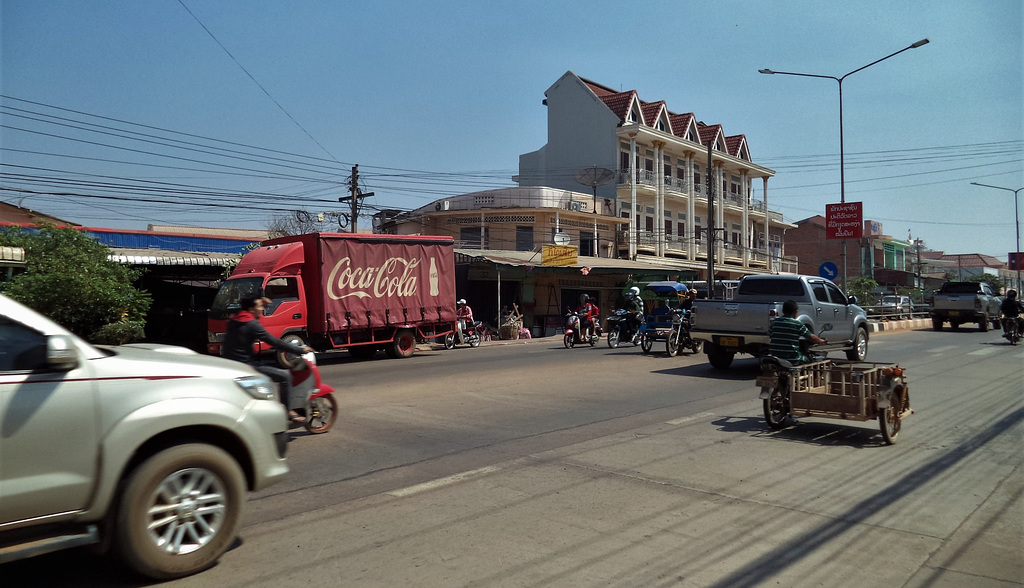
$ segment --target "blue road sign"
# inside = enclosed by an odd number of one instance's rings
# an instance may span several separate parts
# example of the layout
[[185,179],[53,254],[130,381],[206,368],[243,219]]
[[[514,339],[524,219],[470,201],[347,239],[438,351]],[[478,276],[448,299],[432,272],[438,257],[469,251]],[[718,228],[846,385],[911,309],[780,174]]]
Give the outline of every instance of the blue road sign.
[[819,268],[819,274],[820,276],[833,281],[836,279],[838,273],[838,269],[835,263],[831,262],[826,262],[821,264]]

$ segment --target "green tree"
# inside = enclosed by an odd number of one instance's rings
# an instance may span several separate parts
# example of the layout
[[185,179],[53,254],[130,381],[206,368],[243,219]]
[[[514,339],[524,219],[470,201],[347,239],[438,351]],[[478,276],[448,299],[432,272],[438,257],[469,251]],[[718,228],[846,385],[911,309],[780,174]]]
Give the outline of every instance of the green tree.
[[146,313],[151,303],[150,295],[132,286],[141,273],[109,259],[109,249],[78,230],[41,224],[34,232],[11,226],[0,230],[0,245],[23,247],[26,252],[26,270],[0,286],[5,294],[44,314],[84,338],[100,343],[123,343],[142,338]]
[[867,277],[859,277],[847,281],[847,295],[856,296],[859,304],[864,305],[871,305],[875,303],[875,295],[873,290],[879,286],[874,279]]

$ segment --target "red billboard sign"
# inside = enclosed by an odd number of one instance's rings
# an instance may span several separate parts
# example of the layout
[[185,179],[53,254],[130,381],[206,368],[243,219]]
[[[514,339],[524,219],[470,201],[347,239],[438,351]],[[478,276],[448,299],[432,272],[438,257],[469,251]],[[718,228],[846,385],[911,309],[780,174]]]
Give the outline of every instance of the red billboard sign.
[[834,239],[862,238],[863,233],[863,215],[861,202],[850,202],[846,203],[826,205],[826,239]]

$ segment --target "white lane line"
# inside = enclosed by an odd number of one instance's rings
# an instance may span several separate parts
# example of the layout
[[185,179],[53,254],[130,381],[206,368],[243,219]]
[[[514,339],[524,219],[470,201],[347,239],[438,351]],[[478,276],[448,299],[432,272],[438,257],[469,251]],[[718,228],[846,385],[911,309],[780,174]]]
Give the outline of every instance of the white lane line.
[[988,355],[994,353],[999,350],[995,348],[984,348],[986,349],[981,349],[974,351],[968,353],[968,355],[975,356],[981,356]]
[[704,418],[714,416],[714,413],[708,412],[703,412],[697,414],[668,421],[665,422],[665,424],[672,425],[678,425]]
[[952,345],[946,346],[931,349],[926,352],[933,354],[940,354],[944,353],[948,351],[952,351],[960,348],[959,346]]
[[396,497],[403,497],[422,492],[457,483],[467,479],[498,471],[502,468],[495,466],[489,466],[473,470],[467,471],[400,489],[388,492],[389,495]]

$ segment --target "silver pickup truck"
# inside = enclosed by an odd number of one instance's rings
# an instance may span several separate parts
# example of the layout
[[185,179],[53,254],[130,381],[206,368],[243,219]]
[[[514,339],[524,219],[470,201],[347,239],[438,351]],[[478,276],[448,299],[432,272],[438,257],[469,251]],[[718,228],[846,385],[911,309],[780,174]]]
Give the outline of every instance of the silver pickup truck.
[[988,331],[990,322],[995,327],[999,327],[1001,297],[995,295],[989,284],[981,282],[945,282],[934,296],[929,313],[932,319],[934,330],[941,330],[945,322],[949,322],[952,328],[957,329],[961,323],[977,323],[980,331]]
[[759,357],[767,354],[769,343],[768,328],[771,321],[782,315],[782,304],[791,299],[799,304],[797,318],[816,334],[830,327],[826,338],[829,343],[815,348],[824,351],[845,351],[848,359],[858,361],[866,360],[868,340],[868,329],[865,311],[828,279],[810,276],[784,275],[745,276],[740,282],[732,300],[695,300],[693,306],[693,327],[690,337],[704,342],[703,348],[712,366],[719,369],[728,369],[736,353],[746,353]]

